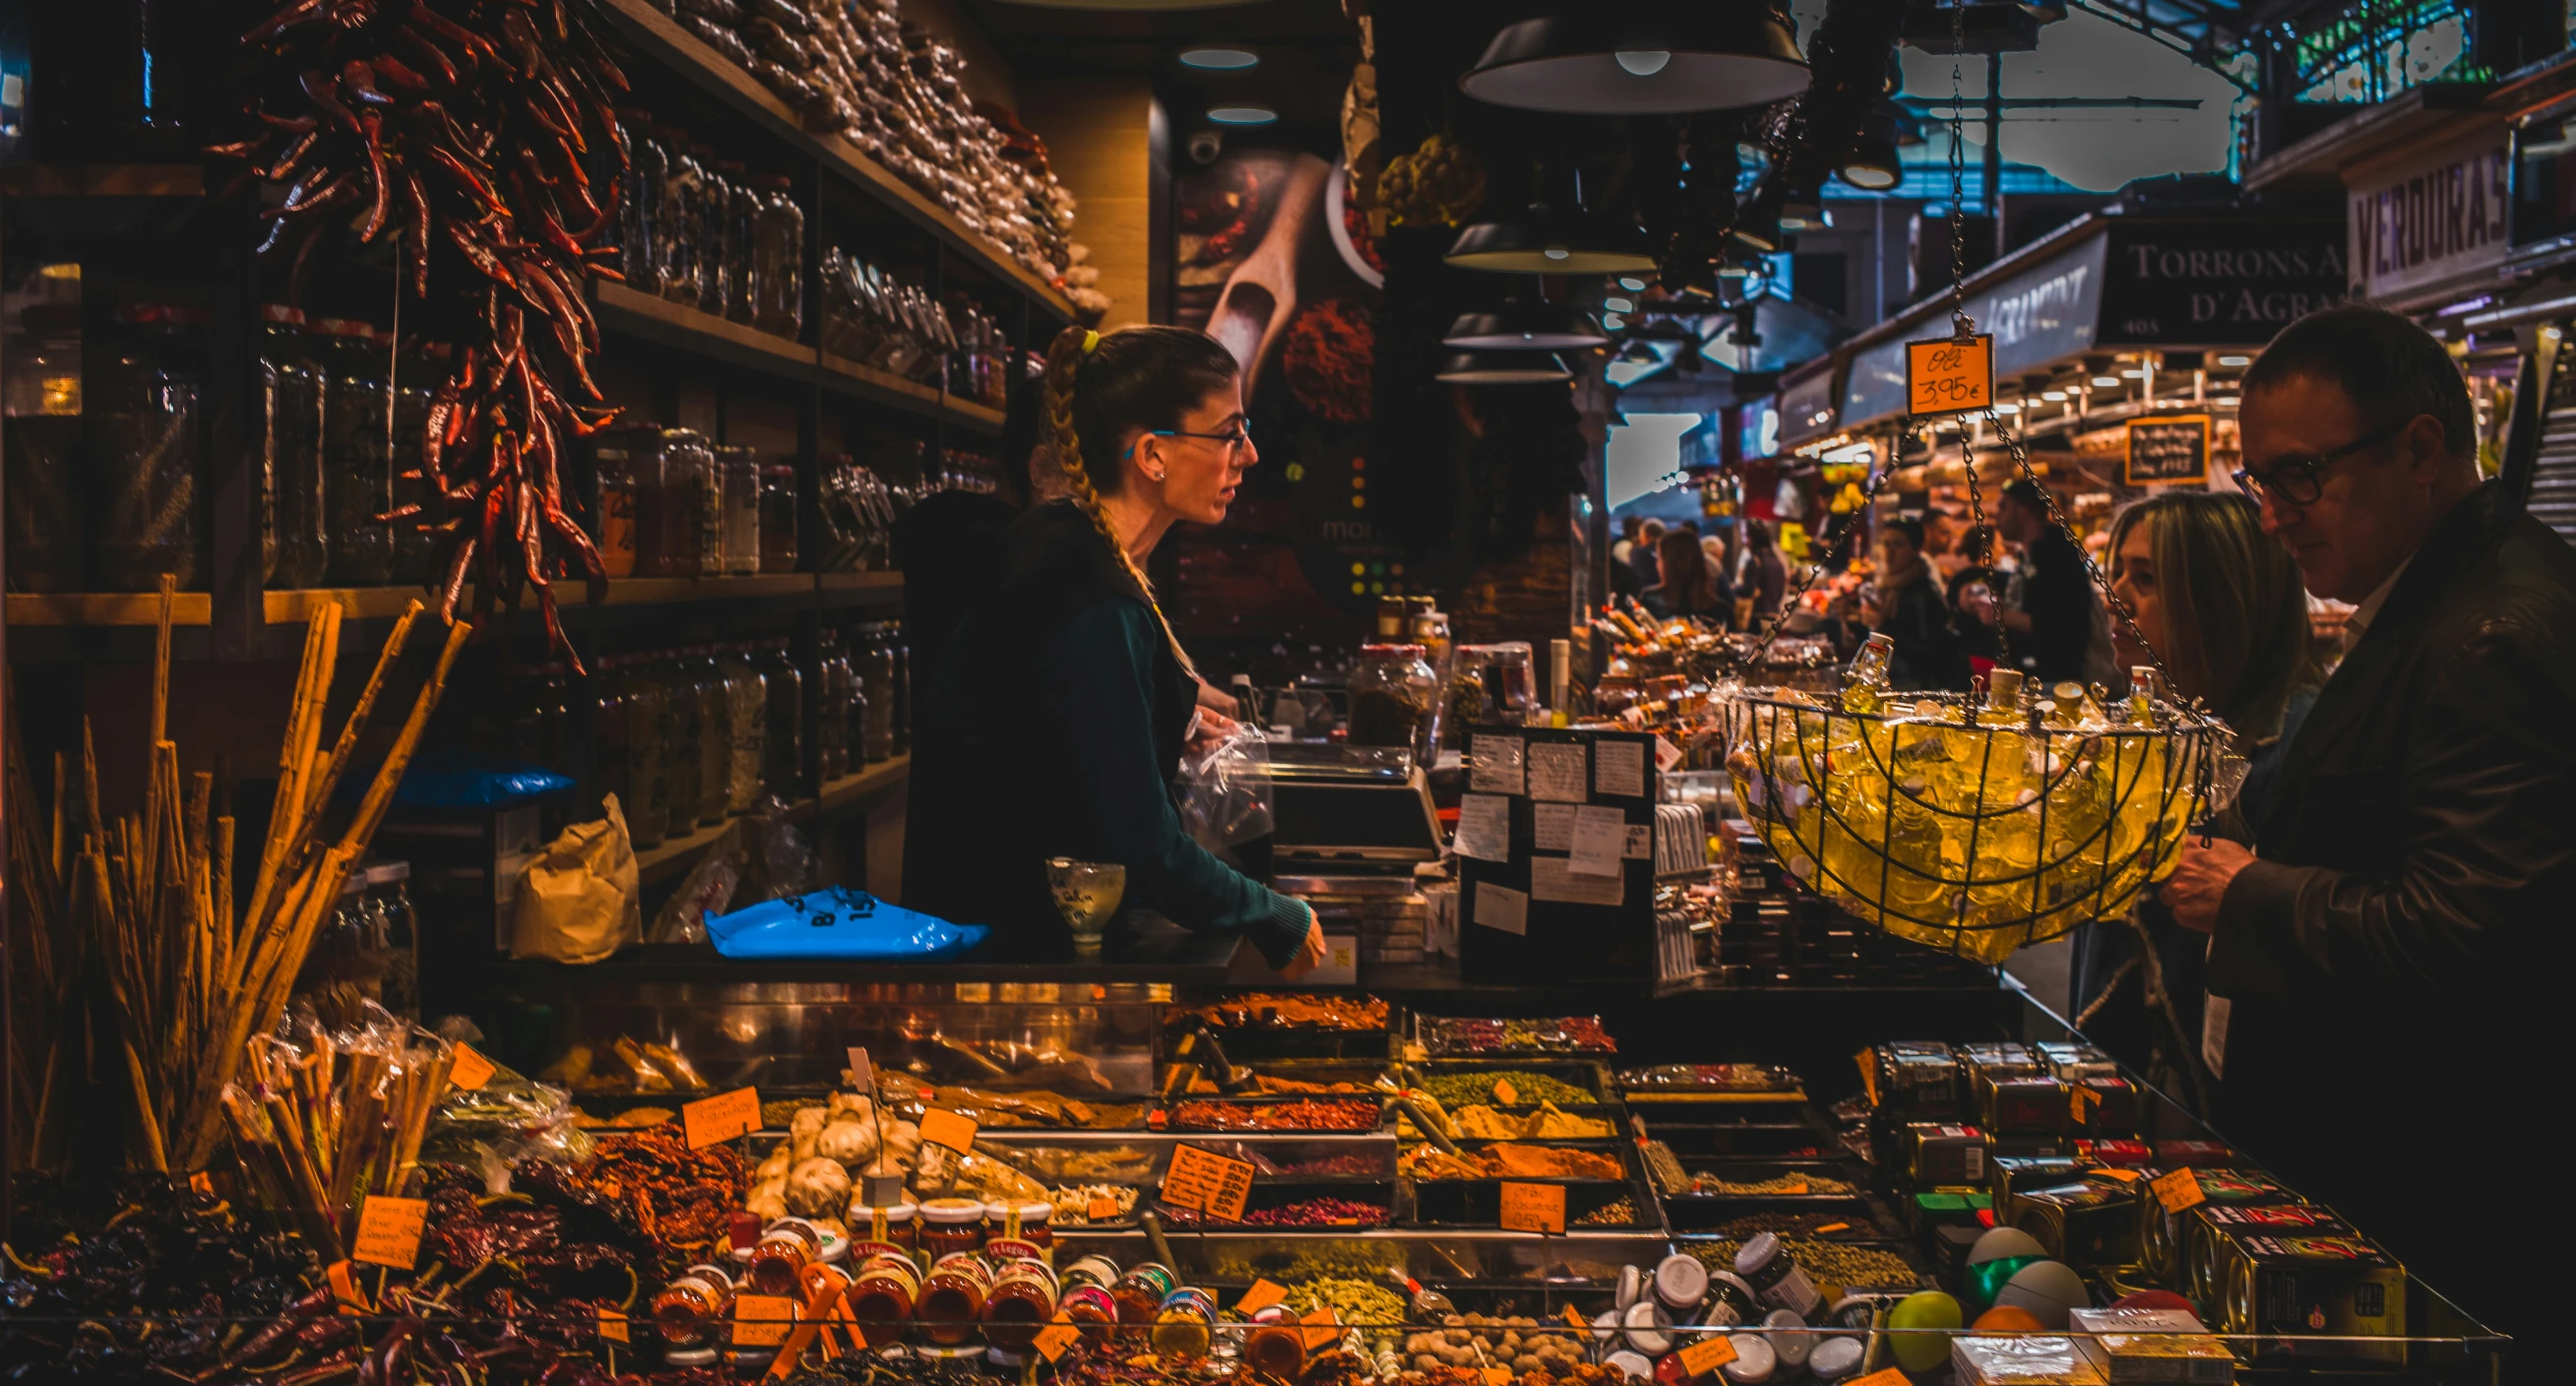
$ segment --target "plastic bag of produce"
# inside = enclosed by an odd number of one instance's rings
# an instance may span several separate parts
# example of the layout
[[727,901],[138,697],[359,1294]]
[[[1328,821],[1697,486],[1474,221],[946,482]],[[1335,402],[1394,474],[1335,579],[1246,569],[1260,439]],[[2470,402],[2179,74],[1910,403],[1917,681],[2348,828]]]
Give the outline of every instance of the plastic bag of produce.
[[838,886],[806,895],[764,902],[727,914],[705,917],[707,936],[721,955],[738,958],[858,959],[892,961],[941,959],[963,954],[980,944],[991,931],[986,926],[957,924],[885,903],[867,893]]
[[1223,858],[1229,849],[1273,833],[1272,792],[1266,739],[1258,729],[1245,725],[1198,751],[1184,751],[1178,783],[1179,811],[1184,827],[1202,847]]
[[640,935],[640,881],[629,832],[615,795],[604,796],[604,818],[568,826],[525,871],[515,905],[511,952],[515,958],[542,957],[570,964],[587,964],[603,960]]

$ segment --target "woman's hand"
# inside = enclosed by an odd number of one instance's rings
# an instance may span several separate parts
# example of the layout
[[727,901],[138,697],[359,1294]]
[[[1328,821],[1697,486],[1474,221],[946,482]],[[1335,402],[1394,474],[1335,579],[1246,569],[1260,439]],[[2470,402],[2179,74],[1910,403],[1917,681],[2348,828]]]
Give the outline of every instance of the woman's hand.
[[1327,950],[1325,935],[1319,921],[1312,920],[1310,915],[1310,928],[1297,955],[1280,968],[1282,980],[1295,981],[1324,962]]
[[1187,752],[1194,756],[1204,755],[1216,746],[1237,734],[1241,728],[1240,723],[1203,705],[1198,708],[1196,720],[1186,743]]

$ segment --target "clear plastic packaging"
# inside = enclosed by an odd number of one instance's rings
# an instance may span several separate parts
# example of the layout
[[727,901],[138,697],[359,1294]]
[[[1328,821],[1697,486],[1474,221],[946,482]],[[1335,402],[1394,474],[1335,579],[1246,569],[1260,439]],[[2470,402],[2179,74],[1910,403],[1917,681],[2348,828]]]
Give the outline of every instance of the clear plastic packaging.
[[669,173],[669,160],[665,146],[641,109],[625,108],[618,111],[620,133],[628,145],[631,168],[621,212],[620,268],[629,290],[659,296],[662,271],[660,241],[662,226],[661,200]]
[[803,311],[802,260],[805,229],[803,213],[790,195],[790,181],[782,176],[771,176],[754,231],[751,276],[756,289],[753,324],[761,330],[792,338],[801,334]]

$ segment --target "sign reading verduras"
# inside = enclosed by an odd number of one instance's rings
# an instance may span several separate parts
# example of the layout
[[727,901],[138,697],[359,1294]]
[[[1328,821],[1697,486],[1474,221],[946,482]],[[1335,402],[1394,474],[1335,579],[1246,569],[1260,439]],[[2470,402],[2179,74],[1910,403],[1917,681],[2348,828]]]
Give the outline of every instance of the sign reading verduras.
[[2509,159],[2506,133],[2499,125],[2429,157],[2381,171],[2348,175],[2347,226],[2352,292],[2378,301],[2488,271],[2501,264],[2509,246]]
[[2204,416],[2132,420],[2126,426],[2125,481],[2130,486],[2170,484],[2207,485],[2211,419]]

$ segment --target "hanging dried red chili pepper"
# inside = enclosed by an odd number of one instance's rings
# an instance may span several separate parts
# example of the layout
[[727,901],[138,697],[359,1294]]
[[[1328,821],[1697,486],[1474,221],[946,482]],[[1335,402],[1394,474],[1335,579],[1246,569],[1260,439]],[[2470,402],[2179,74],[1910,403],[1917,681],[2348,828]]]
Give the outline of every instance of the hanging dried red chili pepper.
[[451,618],[469,577],[476,623],[534,592],[550,641],[565,652],[553,581],[579,574],[596,602],[606,578],[593,542],[565,509],[559,467],[564,440],[602,428],[616,411],[570,402],[555,383],[567,370],[581,400],[600,400],[586,363],[600,341],[583,293],[586,275],[615,279],[613,231],[627,156],[611,104],[628,83],[603,44],[593,0],[290,0],[242,39],[259,54],[262,94],[245,109],[263,128],[212,153],[250,161],[235,187],[261,182],[286,186],[261,253],[292,255],[289,300],[299,301],[318,258],[396,237],[400,288],[421,304],[419,316],[456,339],[454,375],[438,387],[424,427],[424,505],[403,506],[386,518],[437,530],[442,611]]

